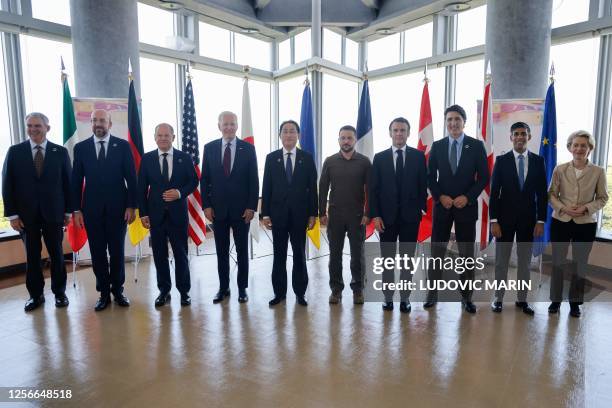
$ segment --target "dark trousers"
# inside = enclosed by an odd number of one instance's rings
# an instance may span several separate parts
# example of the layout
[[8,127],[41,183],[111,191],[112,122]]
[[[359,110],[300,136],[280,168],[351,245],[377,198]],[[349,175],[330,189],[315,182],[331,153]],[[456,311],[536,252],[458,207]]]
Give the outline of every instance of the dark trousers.
[[292,283],[293,290],[296,296],[304,296],[308,283],[308,277],[305,253],[306,237],[307,219],[294,219],[290,212],[286,226],[278,226],[273,222],[272,232],[273,238],[273,249],[274,255],[273,259],[272,280],[274,293],[276,297],[282,297],[286,296],[287,288],[287,270],[286,266],[287,256],[288,241],[292,242],[291,243],[293,254]]
[[104,214],[101,216],[85,216],[84,218],[92,260],[92,266],[96,279],[96,290],[104,297],[108,296],[112,293],[117,295],[122,293],[125,280],[125,273],[124,250],[126,230],[126,223],[122,214],[113,216],[108,214]]
[[161,293],[166,293],[170,292],[172,285],[168,257],[168,240],[172,248],[175,267],[175,271],[176,287],[180,293],[185,294],[189,292],[191,286],[190,281],[190,275],[188,259],[188,233],[187,226],[178,226],[171,222],[170,218],[166,214],[161,224],[156,226],[152,226],[150,231],[153,251],[153,255],[157,276],[157,284],[158,288]]
[[[517,243],[517,280],[526,281],[530,279],[529,267],[532,254],[534,223],[524,223],[518,222],[514,224],[506,224],[499,222],[502,233],[501,237],[496,239],[495,278],[496,282],[507,281],[509,262],[515,235]],[[522,289],[517,292],[517,300],[523,302],[527,300],[527,290]],[[501,288],[495,292],[495,301],[503,302],[505,289]]]
[[[394,224],[385,224],[385,230],[380,235],[381,256],[387,258],[389,257],[394,258],[397,252],[402,258],[405,254],[412,258],[415,252],[418,233],[420,222],[405,222],[398,216]],[[400,281],[412,281],[412,273],[413,265],[408,268],[400,268]],[[383,272],[383,283],[390,283],[395,281],[395,269],[385,269]],[[390,290],[383,291],[386,303],[392,301],[393,297],[394,291]],[[401,301],[407,301],[410,294],[410,290],[401,290],[400,295]],[[399,238],[399,251],[397,250],[396,243]]]
[[330,276],[329,283],[332,292],[341,292],[344,288],[344,283],[342,273],[342,269],[343,251],[345,239],[345,235],[348,235],[351,258],[350,264],[351,278],[350,288],[354,291],[362,291],[364,286],[365,267],[364,243],[365,237],[365,226],[361,224],[361,216],[356,216],[350,217],[330,212],[327,228],[327,234],[329,241],[330,252],[329,261],[329,272]]
[[[456,221],[451,210],[449,217],[436,217],[434,212],[432,231],[432,258],[444,258],[450,236],[451,229],[454,222],[456,239],[458,246],[459,256],[465,258],[472,258],[474,255],[474,245],[476,236],[475,221]],[[438,280],[442,277],[442,272],[434,262],[435,267],[428,271],[428,280]],[[460,281],[468,281],[474,279],[474,266],[467,268],[460,276]],[[460,291],[463,301],[471,301],[472,291],[468,289]],[[428,300],[437,300],[437,290],[431,290],[428,294]]]
[[227,219],[223,220],[213,220],[214,237],[217,255],[219,282],[220,282],[219,289],[222,291],[229,289],[229,281],[230,265],[229,261],[230,245],[230,227],[232,231],[237,255],[238,270],[237,279],[237,284],[239,291],[246,289],[248,285],[249,262],[248,255],[248,236],[250,223],[245,223],[243,219],[236,220]]
[[63,256],[63,249],[62,245],[63,237],[63,224],[59,223],[51,223],[45,222],[40,215],[35,222],[25,224],[21,236],[25,246],[26,252],[26,287],[30,296],[34,298],[43,295],[45,282],[41,266],[41,249],[42,251],[41,236],[44,240],[51,262],[51,289],[56,296],[65,294],[67,276]]
[[[596,233],[597,223],[576,224],[572,219],[568,222],[563,222],[553,218],[551,225],[551,234],[553,266],[552,270],[550,292],[550,300],[554,302],[558,302],[562,301],[562,296],[564,280],[564,269],[569,269],[571,278],[568,298],[569,302],[583,303],[586,270],[590,253]],[[568,249],[571,242],[572,248],[572,261],[568,263],[567,258]]]

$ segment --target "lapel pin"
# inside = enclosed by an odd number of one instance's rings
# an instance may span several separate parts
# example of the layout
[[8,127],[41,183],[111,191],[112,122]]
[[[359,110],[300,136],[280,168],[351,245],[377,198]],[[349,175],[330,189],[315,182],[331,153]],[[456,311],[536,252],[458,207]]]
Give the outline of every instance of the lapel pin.
[[182,163],[182,159],[180,157],[178,160],[179,163]]
[[113,147],[116,147],[118,145],[115,143],[114,142]]
[[282,160],[279,158],[278,157],[277,162],[280,162]]
[[465,149],[468,149],[470,146],[466,144],[465,147]]
[[302,162],[302,160],[299,160],[298,163],[301,164]]
[[52,151],[55,152],[57,151],[57,148],[53,148]]

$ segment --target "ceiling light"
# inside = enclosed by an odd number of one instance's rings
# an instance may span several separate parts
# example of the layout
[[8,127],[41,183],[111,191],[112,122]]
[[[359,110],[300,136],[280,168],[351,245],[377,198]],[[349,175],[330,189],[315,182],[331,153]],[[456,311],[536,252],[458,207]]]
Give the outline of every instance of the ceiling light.
[[165,10],[175,11],[184,8],[184,4],[182,2],[174,0],[159,0],[160,5],[159,3],[160,8],[167,9]]
[[382,35],[389,35],[394,34],[394,33],[393,29],[387,28],[376,29],[376,33]]
[[239,31],[244,34],[255,34],[259,33],[259,29],[255,28],[243,28]]
[[454,2],[456,3],[452,3],[445,5],[444,10],[448,13],[453,14],[464,11],[470,9],[471,6],[469,4],[461,2]]

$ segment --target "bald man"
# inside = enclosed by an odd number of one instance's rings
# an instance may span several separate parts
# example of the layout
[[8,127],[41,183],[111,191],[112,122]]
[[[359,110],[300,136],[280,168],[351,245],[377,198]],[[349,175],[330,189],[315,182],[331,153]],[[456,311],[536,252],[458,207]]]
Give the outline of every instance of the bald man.
[[[92,111],[91,120],[93,136],[75,145],[72,180],[72,195],[74,214],[74,221],[76,225],[87,230],[93,270],[96,277],[96,288],[100,295],[94,309],[100,312],[110,304],[110,294],[114,295],[115,302],[120,306],[126,307],[130,304],[128,298],[122,293],[125,279],[124,254],[124,244],[127,224],[134,222],[136,203],[136,175],[134,161],[129,144],[126,140],[110,135],[112,122],[110,113],[101,109]],[[107,250],[110,257],[110,265],[107,256]]]

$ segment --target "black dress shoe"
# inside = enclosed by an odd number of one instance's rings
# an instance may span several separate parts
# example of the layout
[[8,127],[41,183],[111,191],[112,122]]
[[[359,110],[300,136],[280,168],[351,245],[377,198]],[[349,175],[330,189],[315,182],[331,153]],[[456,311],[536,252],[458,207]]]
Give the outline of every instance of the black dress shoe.
[[296,300],[299,305],[303,306],[307,306],[309,304],[304,296],[298,296]]
[[392,311],[394,307],[393,302],[383,302],[382,305],[382,309],[386,311]]
[[244,303],[248,302],[248,296],[246,292],[246,290],[242,290],[244,291],[239,291],[239,295],[238,300],[239,303]]
[[518,301],[516,302],[515,303],[516,307],[521,308],[523,312],[524,313],[531,316],[535,314],[535,312],[533,308],[531,308],[527,302],[522,302]]
[[409,301],[404,301],[400,302],[400,312],[405,313],[410,313],[411,309],[411,305]]
[[437,302],[433,300],[427,300],[423,305],[424,308],[427,309],[431,308],[435,306]]
[[124,295],[121,293],[122,294],[115,295],[114,298],[115,303],[122,307],[128,307],[130,306],[130,302],[128,298]]
[[44,295],[40,295],[40,296],[28,299],[24,307],[24,311],[28,312],[34,310],[43,304],[45,301]]
[[574,302],[570,303],[570,316],[577,318],[578,318],[581,316],[581,312],[580,307],[578,303],[572,303]]
[[216,304],[222,302],[225,298],[230,296],[230,290],[228,289],[224,290],[220,290],[218,291],[213,299],[213,303]]
[[164,293],[160,293],[158,297],[155,300],[155,307],[159,307],[163,306],[168,302],[170,301],[171,297],[170,293],[168,292]]
[[502,302],[496,301],[491,304],[491,310],[496,313],[500,313],[502,312],[503,304]]
[[470,301],[463,301],[462,304],[466,312],[471,314],[475,314],[477,309],[476,310],[476,306]]
[[559,312],[560,308],[560,302],[553,302],[549,305],[548,310],[548,312],[551,314],[555,314]]
[[269,302],[269,306],[274,306],[280,303],[286,299],[286,297],[284,296],[277,296],[270,300]]
[[59,295],[55,296],[55,305],[57,308],[61,308],[66,307],[69,305],[69,301],[66,295],[64,294]]
[[111,301],[110,296],[101,296],[96,303],[94,309],[96,311],[101,311],[108,307]]
[[187,306],[191,305],[191,299],[188,293],[181,293],[181,305],[183,306]]

